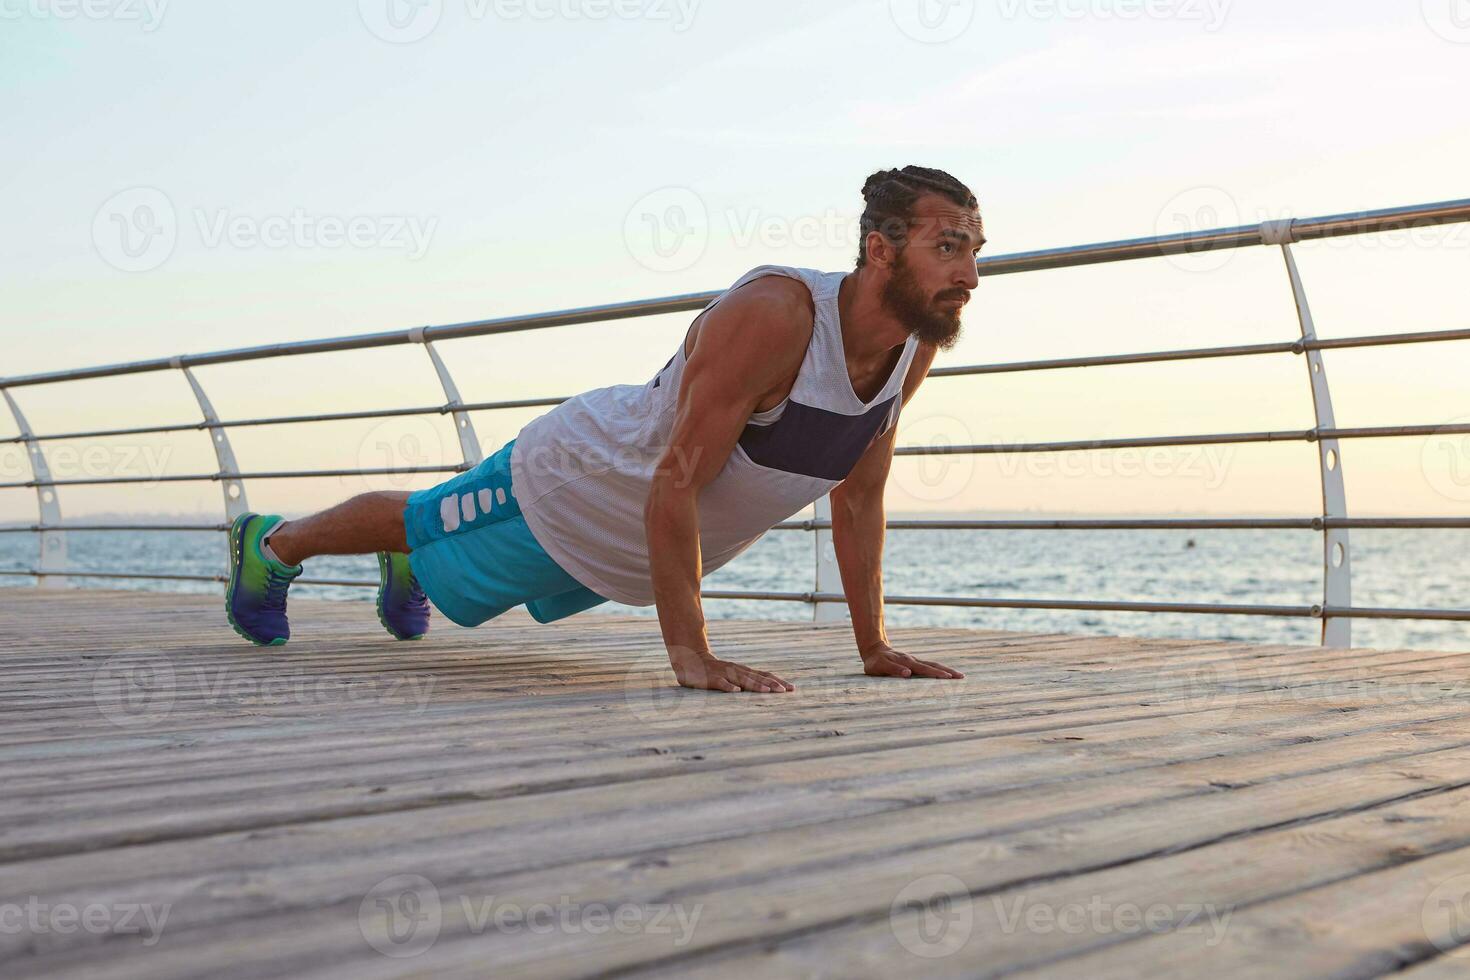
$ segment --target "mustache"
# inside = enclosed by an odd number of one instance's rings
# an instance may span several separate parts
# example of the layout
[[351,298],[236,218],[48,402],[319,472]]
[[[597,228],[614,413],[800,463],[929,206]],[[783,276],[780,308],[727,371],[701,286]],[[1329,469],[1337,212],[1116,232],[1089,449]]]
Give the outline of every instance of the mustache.
[[936,296],[936,300],[940,301],[954,299],[960,300],[966,303],[970,301],[972,295],[969,290],[961,289],[954,289],[942,292]]

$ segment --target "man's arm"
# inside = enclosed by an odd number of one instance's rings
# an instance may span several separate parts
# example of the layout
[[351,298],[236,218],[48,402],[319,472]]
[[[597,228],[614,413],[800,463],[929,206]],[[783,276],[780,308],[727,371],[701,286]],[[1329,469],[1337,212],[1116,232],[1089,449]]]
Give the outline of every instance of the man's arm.
[[[883,499],[895,446],[897,425],[874,441],[845,480],[831,492],[834,547],[853,624],[855,639],[867,674],[879,676],[960,678],[964,675],[958,671],[895,651],[889,643],[883,619],[882,553],[887,522]],[[905,381],[902,397],[905,406],[926,376],[938,350],[931,344],[920,344]]]
[[777,676],[718,659],[710,647],[700,597],[702,563],[697,502],[700,491],[720,473],[759,401],[797,373],[811,338],[814,314],[809,292],[802,283],[782,277],[764,277],[741,287],[704,316],[681,382],[675,420],[655,474],[644,513],[653,588],[663,637],[677,678],[682,686],[723,691],[779,692],[795,689]]

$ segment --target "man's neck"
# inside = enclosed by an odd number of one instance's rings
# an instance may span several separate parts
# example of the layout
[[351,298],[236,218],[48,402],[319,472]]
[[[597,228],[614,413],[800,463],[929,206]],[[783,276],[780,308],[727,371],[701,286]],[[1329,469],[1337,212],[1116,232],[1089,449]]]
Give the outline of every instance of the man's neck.
[[879,287],[873,282],[868,270],[857,270],[847,275],[840,284],[838,303],[845,356],[850,364],[865,365],[884,360],[895,347],[904,344],[910,335],[908,330],[884,308]]

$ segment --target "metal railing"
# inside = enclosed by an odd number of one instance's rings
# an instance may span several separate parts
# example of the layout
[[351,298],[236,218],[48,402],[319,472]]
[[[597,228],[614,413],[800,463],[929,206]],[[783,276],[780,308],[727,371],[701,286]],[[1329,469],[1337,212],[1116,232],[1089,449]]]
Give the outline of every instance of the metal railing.
[[[0,571],[0,575],[35,577],[42,588],[65,587],[68,576],[102,579],[222,582],[224,576],[114,572],[70,568],[65,554],[68,531],[225,531],[234,518],[248,510],[246,482],[275,479],[461,472],[483,459],[470,412],[556,406],[564,397],[465,403],[434,343],[440,341],[700,310],[720,293],[708,292],[545,313],[248,348],[0,379],[0,390],[20,433],[0,443],[23,444],[32,470],[31,480],[0,483],[0,489],[35,489],[39,522],[0,530],[37,536],[39,557],[35,568]],[[891,530],[1021,530],[1230,529],[1309,530],[1323,534],[1323,601],[1312,605],[1219,604],[887,595],[884,602],[900,605],[1320,618],[1324,646],[1349,646],[1354,618],[1470,621],[1470,610],[1353,607],[1351,529],[1470,528],[1470,518],[1352,518],[1347,511],[1341,441],[1470,433],[1470,425],[1339,428],[1322,351],[1470,340],[1470,329],[1376,335],[1327,340],[1319,338],[1292,246],[1296,242],[1470,222],[1470,199],[1450,202],[983,258],[976,264],[982,277],[1249,247],[1280,247],[1295,302],[1301,336],[1275,343],[936,368],[928,376],[938,378],[1282,354],[1304,357],[1317,423],[1311,429],[1018,444],[898,447],[898,456],[1059,452],[1301,441],[1318,446],[1322,514],[1297,518],[1108,519],[1102,520],[889,520]],[[444,389],[445,403],[430,406],[231,420],[220,420],[192,368],[271,358],[406,345],[422,346]],[[244,472],[238,466],[228,435],[233,428],[428,415],[452,416],[464,461],[455,466]],[[198,403],[201,422],[52,433],[34,433],[12,392],[27,387],[164,371],[182,371]],[[43,442],[186,432],[210,432],[218,466],[217,472],[155,477],[53,479],[42,446]],[[60,513],[60,487],[192,481],[219,482],[228,522],[216,524],[65,524]],[[811,604],[815,621],[841,620],[844,598],[832,543],[830,499],[818,500],[813,519],[781,522],[775,529],[813,532],[816,546],[815,588],[807,593],[704,590],[705,598],[791,601]],[[302,578],[302,584],[376,586],[377,582]]]

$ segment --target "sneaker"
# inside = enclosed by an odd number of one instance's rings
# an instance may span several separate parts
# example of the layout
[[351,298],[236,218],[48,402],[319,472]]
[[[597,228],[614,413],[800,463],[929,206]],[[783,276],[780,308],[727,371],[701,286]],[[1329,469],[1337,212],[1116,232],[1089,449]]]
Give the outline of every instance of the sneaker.
[[419,640],[429,631],[430,606],[426,596],[412,572],[408,556],[401,553],[379,552],[380,584],[377,600],[377,609],[380,622],[387,631],[398,640]]
[[286,610],[286,595],[291,582],[302,573],[302,566],[288,566],[264,555],[260,543],[281,521],[281,517],[245,514],[234,521],[230,534],[231,569],[226,598],[226,610],[229,623],[239,635],[257,645],[276,646],[286,643],[290,633]]

